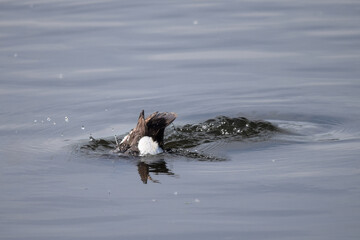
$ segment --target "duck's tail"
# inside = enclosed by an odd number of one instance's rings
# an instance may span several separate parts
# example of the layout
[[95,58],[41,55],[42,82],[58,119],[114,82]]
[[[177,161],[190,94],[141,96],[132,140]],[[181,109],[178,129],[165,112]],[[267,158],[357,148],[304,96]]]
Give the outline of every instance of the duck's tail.
[[147,117],[145,120],[147,131],[146,135],[153,138],[154,141],[157,141],[160,147],[163,148],[164,144],[164,132],[165,128],[169,125],[176,119],[177,115],[176,113],[170,112],[164,112],[158,113],[160,112],[155,112]]
[[176,113],[168,112],[161,112],[163,113],[156,112],[152,114],[145,119],[144,114],[144,110],[142,110],[139,116],[137,126],[131,130],[129,134],[123,138],[123,139],[117,146],[118,151],[128,153],[137,154],[139,153],[138,144],[141,138],[145,136],[151,137],[151,138],[158,143],[159,147],[163,148],[164,144],[164,132],[165,128],[169,125],[176,119],[177,115]]

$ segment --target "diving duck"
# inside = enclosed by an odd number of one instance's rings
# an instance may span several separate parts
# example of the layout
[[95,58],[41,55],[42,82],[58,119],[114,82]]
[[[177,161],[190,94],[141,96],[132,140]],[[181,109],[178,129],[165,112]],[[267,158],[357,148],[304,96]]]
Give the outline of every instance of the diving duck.
[[155,112],[150,115],[145,119],[144,110],[142,110],[139,116],[137,126],[129,132],[129,134],[124,137],[120,143],[117,143],[116,151],[127,154],[144,156],[145,155],[155,155],[163,152],[164,144],[164,132],[165,128],[173,122],[176,118],[178,114],[171,112]]

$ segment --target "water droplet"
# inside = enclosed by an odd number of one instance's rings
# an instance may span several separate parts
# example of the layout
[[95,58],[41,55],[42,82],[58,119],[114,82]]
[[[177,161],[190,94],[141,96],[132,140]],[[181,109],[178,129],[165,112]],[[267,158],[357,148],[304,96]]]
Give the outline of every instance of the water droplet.
[[65,122],[69,122],[69,119],[66,115],[65,118]]
[[34,123],[37,123],[37,120],[34,120]]
[[249,127],[249,124],[248,123],[244,126]]
[[156,199],[152,199],[152,202],[156,202],[157,200]]
[[197,199],[194,199],[195,204],[196,203],[200,203],[200,200],[196,198]]
[[178,192],[174,192],[174,195],[178,195]]
[[59,79],[63,79],[64,75],[63,77],[63,74],[59,74],[58,77]]
[[56,125],[56,122],[53,122],[53,125]]
[[65,134],[61,133],[61,137],[65,136],[63,135]]
[[105,111],[108,111],[108,109],[105,109]]
[[194,25],[197,25],[198,23],[197,19],[196,21],[195,19],[193,22]]
[[41,120],[41,123],[44,123],[44,120]]
[[14,55],[14,58],[16,58],[18,57],[18,53],[14,53],[13,57]]
[[82,124],[81,129],[84,130],[85,130],[85,128]]
[[[115,129],[114,128],[110,129],[114,132]],[[115,136],[116,136],[116,135],[115,134]]]
[[50,123],[51,119],[50,117],[49,117],[47,117],[47,121],[49,121]]

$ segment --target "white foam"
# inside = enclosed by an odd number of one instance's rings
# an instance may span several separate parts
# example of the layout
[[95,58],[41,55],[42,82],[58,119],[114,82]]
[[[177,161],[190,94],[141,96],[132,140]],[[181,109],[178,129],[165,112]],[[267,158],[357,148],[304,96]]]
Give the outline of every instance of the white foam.
[[140,152],[140,155],[143,156],[148,154],[153,155],[155,155],[163,152],[163,151],[159,146],[157,142],[152,140],[152,138],[147,136],[145,136],[141,138],[138,144],[138,148]]

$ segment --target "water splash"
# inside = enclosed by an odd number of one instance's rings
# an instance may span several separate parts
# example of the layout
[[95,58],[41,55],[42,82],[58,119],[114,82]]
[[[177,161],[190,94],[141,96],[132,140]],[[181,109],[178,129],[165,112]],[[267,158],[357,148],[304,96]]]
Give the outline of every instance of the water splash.
[[244,117],[234,118],[224,116],[220,116],[213,119],[210,119],[202,123],[196,124],[188,124],[180,127],[176,127],[172,129],[168,129],[165,135],[165,148],[176,149],[182,148],[183,149],[191,148],[205,143],[209,143],[220,140],[235,141],[239,141],[250,138],[259,137],[268,137],[274,132],[279,131],[277,127],[269,122],[263,121],[252,121]]

